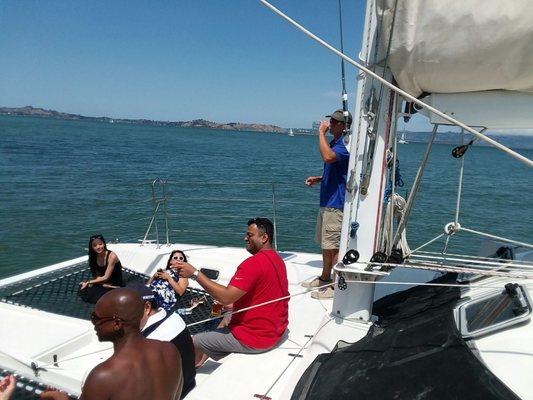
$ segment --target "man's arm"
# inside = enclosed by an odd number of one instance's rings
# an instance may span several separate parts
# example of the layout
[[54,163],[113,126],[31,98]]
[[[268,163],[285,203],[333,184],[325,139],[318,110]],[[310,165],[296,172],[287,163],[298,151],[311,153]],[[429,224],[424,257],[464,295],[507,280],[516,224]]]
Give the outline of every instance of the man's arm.
[[332,163],[336,161],[336,155],[334,151],[330,148],[329,144],[326,139],[326,134],[329,129],[329,121],[322,121],[319,128],[318,132],[319,144],[319,148],[323,161],[327,164]]
[[305,185],[312,187],[314,184],[322,181],[322,176],[309,176],[305,181]]
[[[233,303],[243,296],[247,292],[230,285],[226,287],[211,280],[200,271],[197,278],[197,281],[212,297],[225,306]],[[196,269],[191,264],[184,262],[179,262],[178,265],[181,277],[190,278]]]

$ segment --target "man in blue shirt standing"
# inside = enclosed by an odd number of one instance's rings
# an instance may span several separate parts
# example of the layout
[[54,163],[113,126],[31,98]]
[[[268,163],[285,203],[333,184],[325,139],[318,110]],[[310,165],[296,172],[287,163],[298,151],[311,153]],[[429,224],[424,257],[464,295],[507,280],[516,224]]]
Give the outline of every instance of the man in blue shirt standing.
[[[332,283],[331,271],[333,266],[337,263],[339,248],[348,168],[349,154],[343,140],[343,132],[347,130],[351,124],[353,118],[349,112],[346,118],[342,110],[337,110],[329,116],[330,120],[325,120],[321,122],[318,132],[319,148],[321,156],[324,162],[323,176],[311,176],[306,179],[305,184],[310,187],[320,181],[320,208],[317,221],[316,240],[321,246],[323,259],[322,275],[310,281],[302,283],[302,286],[310,288],[323,286]],[[333,297],[334,292],[333,284],[312,293],[311,297],[320,299]],[[325,137],[328,129],[333,136],[333,140],[329,144]]]

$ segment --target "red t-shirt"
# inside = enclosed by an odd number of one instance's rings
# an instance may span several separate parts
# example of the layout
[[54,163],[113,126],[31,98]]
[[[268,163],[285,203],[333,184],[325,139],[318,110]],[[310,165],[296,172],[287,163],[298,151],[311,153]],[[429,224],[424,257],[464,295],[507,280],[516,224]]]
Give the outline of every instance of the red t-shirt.
[[[285,263],[275,251],[270,249],[261,251],[242,262],[237,268],[236,272],[228,284],[246,292],[241,298],[234,303],[234,311],[289,295],[288,288],[288,283]],[[282,300],[239,313],[233,314],[228,328],[239,342],[246,346],[257,349],[267,349],[274,346],[279,340],[285,331],[288,324],[288,306],[289,298]]]

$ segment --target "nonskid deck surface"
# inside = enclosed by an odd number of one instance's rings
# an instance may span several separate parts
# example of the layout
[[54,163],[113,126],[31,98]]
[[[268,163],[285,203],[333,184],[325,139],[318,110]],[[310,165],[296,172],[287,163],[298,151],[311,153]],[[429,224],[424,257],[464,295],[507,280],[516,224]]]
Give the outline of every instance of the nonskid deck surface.
[[[27,307],[60,315],[89,320],[91,313],[94,309],[94,305],[82,301],[78,294],[79,282],[90,279],[90,270],[86,261],[59,270],[39,275],[0,287],[0,301],[11,304]],[[183,296],[178,297],[177,308],[188,308],[194,298],[205,296],[205,301],[194,309],[191,314],[181,316],[189,324],[209,318],[213,299],[203,291],[189,287]],[[146,282],[148,278],[146,275],[124,268],[123,277],[126,285],[132,282]],[[189,327],[192,334],[206,330],[205,324],[199,324]]]

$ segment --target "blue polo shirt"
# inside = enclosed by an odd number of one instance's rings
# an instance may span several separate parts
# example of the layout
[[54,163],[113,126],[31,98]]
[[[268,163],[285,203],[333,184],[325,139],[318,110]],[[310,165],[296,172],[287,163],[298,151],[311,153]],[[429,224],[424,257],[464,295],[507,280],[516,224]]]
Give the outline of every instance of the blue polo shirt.
[[323,173],[320,189],[320,207],[324,207],[335,208],[343,210],[345,197],[347,175],[348,171],[349,154],[341,135],[337,140],[333,139],[329,144],[331,149],[336,153],[336,161],[328,164],[325,163]]

